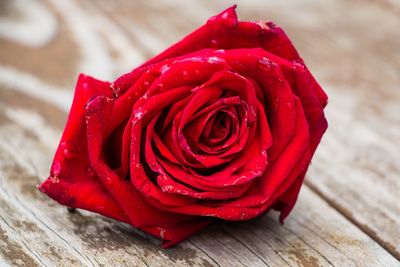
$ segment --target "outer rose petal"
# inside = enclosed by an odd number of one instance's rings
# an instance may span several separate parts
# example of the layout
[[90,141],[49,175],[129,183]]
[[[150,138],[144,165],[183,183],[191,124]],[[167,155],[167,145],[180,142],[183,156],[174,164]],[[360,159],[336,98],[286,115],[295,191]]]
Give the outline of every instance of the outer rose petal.
[[293,45],[282,29],[276,26],[271,22],[244,22],[238,21],[236,10],[236,4],[215,16],[209,19],[207,23],[177,43],[141,66],[146,66],[165,59],[175,57],[208,48],[219,49],[254,48],[261,48],[277,56],[290,61],[302,61]]
[[124,213],[98,180],[88,161],[84,107],[89,99],[97,95],[111,95],[110,83],[96,80],[93,78],[81,74],[77,82],[74,98],[68,120],[52,165],[50,177],[39,186],[39,190],[53,198],[61,204],[76,208],[81,208],[102,214],[122,221],[127,222],[128,220]]
[[[309,124],[310,138],[310,156],[313,155],[323,135],[327,128],[327,122],[324,115],[323,108],[326,104],[326,99],[321,102],[321,95],[318,95],[319,86],[304,66],[299,65],[295,65],[292,69],[294,73],[293,86],[302,103],[305,115]],[[295,204],[303,181],[308,168],[305,168],[299,177],[279,199],[274,208],[281,211],[280,220],[283,221],[291,211]]]

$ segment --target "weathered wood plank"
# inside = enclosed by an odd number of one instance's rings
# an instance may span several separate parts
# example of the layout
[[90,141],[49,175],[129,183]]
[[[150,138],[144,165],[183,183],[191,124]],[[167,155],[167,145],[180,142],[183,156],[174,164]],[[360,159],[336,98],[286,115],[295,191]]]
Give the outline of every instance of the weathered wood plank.
[[251,265],[257,262],[275,266],[355,266],[359,265],[368,266],[375,266],[398,265],[397,261],[392,257],[388,261],[380,255],[381,247],[357,228],[346,220],[306,187],[301,192],[299,202],[294,211],[292,216],[288,218],[283,226],[279,225],[276,214],[273,213],[256,220],[239,224],[230,224],[218,225],[201,235],[192,237],[192,240],[198,242],[198,246],[204,250],[213,258],[226,260],[226,264],[230,263],[233,259],[243,265]]

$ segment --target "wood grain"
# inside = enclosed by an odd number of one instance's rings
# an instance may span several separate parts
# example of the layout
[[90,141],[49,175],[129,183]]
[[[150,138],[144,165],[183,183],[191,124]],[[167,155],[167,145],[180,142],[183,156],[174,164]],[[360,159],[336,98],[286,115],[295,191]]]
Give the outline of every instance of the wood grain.
[[400,147],[400,77],[398,73],[400,66],[400,35],[399,4],[392,0],[365,2],[360,0],[248,1],[237,1],[239,16],[243,19],[271,19],[284,28],[293,40],[300,53],[330,96],[327,112],[330,127],[315,157],[297,205],[283,227],[277,221],[277,214],[271,213],[252,221],[237,224],[218,222],[177,247],[169,250],[161,249],[157,240],[124,224],[84,211],[70,213],[37,191],[35,186],[47,176],[53,155],[64,125],[71,100],[76,76],[80,71],[104,80],[111,80],[156,54],[200,25],[208,18],[227,6],[227,2],[159,1],[77,1],[60,0],[38,1],[0,1],[0,265],[23,266],[172,266],[400,266],[400,209],[399,203],[400,179],[400,167],[396,158]]

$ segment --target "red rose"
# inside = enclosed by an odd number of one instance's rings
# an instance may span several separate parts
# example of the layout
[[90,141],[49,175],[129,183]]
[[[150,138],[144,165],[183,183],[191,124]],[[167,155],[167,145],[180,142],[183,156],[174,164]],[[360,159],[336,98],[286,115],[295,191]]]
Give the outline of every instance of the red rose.
[[170,247],[203,228],[214,218],[238,221],[251,219],[273,208],[281,211],[281,221],[287,216],[295,202],[311,158],[327,126],[323,110],[327,102],[327,97],[305,66],[285,33],[271,22],[238,22],[234,6],[211,18],[206,24],[154,58],[111,83],[99,81],[84,75],[79,77],[69,118],[53,163],[50,176],[38,189],[64,205],[89,210],[125,222],[162,239],[164,247]]

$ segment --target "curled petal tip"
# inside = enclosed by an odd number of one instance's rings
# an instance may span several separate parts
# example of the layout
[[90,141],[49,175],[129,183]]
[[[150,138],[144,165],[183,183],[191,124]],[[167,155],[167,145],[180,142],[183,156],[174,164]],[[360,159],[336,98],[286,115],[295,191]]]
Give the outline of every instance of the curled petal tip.
[[226,9],[218,14],[210,18],[209,21],[211,21],[218,20],[218,21],[222,19],[222,20],[231,19],[238,20],[237,13],[236,14],[236,9],[237,5],[235,4],[230,7]]

